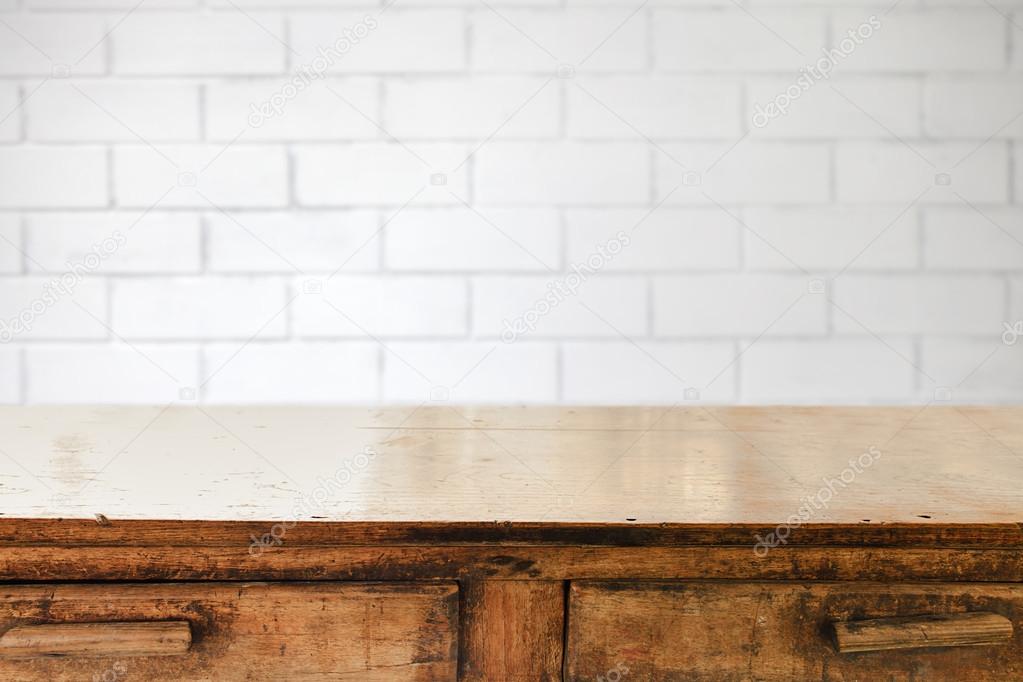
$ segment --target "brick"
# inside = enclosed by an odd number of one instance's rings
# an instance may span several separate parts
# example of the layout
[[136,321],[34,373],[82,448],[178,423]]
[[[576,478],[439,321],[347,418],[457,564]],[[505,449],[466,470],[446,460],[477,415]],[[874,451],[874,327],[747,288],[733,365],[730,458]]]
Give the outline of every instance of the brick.
[[834,339],[811,341],[761,339],[747,348],[741,359],[741,399],[743,403],[774,403],[817,404],[833,402],[852,404],[874,404],[878,402],[903,402],[912,399],[916,372],[911,344],[904,341],[891,341],[892,349],[874,339]]
[[758,275],[738,273],[732,274],[658,277],[654,279],[653,292],[654,329],[657,336],[750,336],[788,334],[823,334],[827,327],[826,295],[809,293],[810,278],[790,275]]
[[313,70],[340,73],[458,72],[466,67],[465,40],[465,19],[461,11],[445,9],[422,11],[393,8],[382,14],[370,7],[343,12],[294,14],[290,18],[291,33],[289,42],[299,54],[292,57],[292,62],[310,66]]
[[374,122],[379,120],[377,101],[377,84],[371,79],[321,79],[298,74],[286,79],[263,79],[256,81],[218,83],[207,85],[207,136],[212,140],[230,141],[243,132],[244,140],[315,140],[374,139],[382,133]]
[[1014,277],[1010,279],[1010,297],[1009,306],[1010,322],[1015,323],[1019,320],[1023,320],[1023,277]]
[[930,136],[946,138],[974,138],[984,141],[991,136],[1002,138],[1023,138],[1023,88],[1017,78],[995,76],[982,78],[972,75],[968,77],[942,77],[928,79],[925,91],[925,129]]
[[0,342],[8,340],[27,341],[65,339],[101,339],[109,337],[104,322],[107,318],[106,283],[100,278],[69,275],[65,278],[46,277],[0,278]]
[[490,139],[525,138],[552,138],[559,134],[560,99],[558,85],[547,77],[487,76],[467,76],[459,79],[423,78],[394,80],[386,82],[384,126],[389,133],[401,139],[416,138],[468,139],[480,143]]
[[367,6],[366,0],[207,0],[207,4],[214,7],[223,8],[230,8],[237,7],[247,9],[303,9],[317,7],[334,7],[342,5]]
[[419,209],[409,208],[395,215],[385,227],[385,257],[388,268],[398,270],[465,271],[522,270],[545,270],[560,263],[559,222],[557,212],[544,209],[489,209],[479,212],[466,208],[438,209]]
[[567,86],[568,134],[574,137],[602,137],[636,139],[638,134],[658,139],[699,138],[735,138],[742,134],[743,126],[740,117],[741,87],[739,81],[716,78],[651,76],[633,77],[580,77]]
[[14,348],[0,348],[0,404],[17,404],[21,402],[20,371],[20,359],[18,350]]
[[811,270],[841,271],[847,267],[852,270],[867,269],[912,269],[917,267],[918,215],[912,210],[902,212],[899,208],[861,207],[843,207],[809,208],[749,208],[743,214],[744,223],[749,229],[743,231],[747,264],[752,270],[791,270],[796,267]]
[[492,142],[479,150],[474,157],[476,170],[477,200],[483,203],[530,203],[572,205],[585,204],[611,205],[644,202],[649,196],[649,158],[646,144],[609,142],[601,143],[566,142],[542,144]]
[[24,247],[22,242],[20,218],[17,214],[0,213],[0,273],[16,273],[21,271]]
[[[1019,40],[1018,36],[1014,36],[1012,43],[1011,64],[1012,68],[1018,70],[1023,68],[1023,43]],[[1023,23],[1023,12],[1018,11],[1011,14],[1011,23],[1014,27]]]
[[856,334],[993,334],[1001,329],[1005,306],[1005,285],[995,277],[944,276],[846,275],[835,283],[831,295],[839,307],[834,316],[835,329],[840,332]]
[[333,212],[244,212],[230,215],[211,213],[206,218],[208,229],[208,258],[210,270],[217,272],[274,272],[291,273],[295,271],[331,273],[343,266],[344,271],[372,271],[378,268],[379,245],[377,241],[378,222],[376,213],[369,211]]
[[28,139],[44,141],[126,141],[130,142],[189,141],[199,137],[198,87],[176,83],[84,81],[80,83],[60,80],[50,80],[40,87],[26,102]]
[[376,277],[347,275],[335,277],[324,282],[322,294],[304,294],[295,301],[293,313],[295,333],[303,337],[347,337],[364,338],[370,335],[377,337],[443,337],[462,336],[466,331],[467,292],[465,281],[455,277]]
[[105,151],[97,147],[34,147],[0,148],[0,207],[52,208],[69,207],[102,207],[108,203],[107,182],[108,169]]
[[430,403],[521,403],[554,402],[557,398],[557,351],[554,344],[532,343],[505,344],[492,342],[398,342],[389,345],[389,351],[384,351],[383,400],[387,402]]
[[934,381],[927,380],[919,398],[924,401],[934,399],[937,388],[948,389],[952,403],[963,403],[1018,402],[1023,390],[1023,342],[1018,341],[1012,346],[1001,344],[998,340],[932,339],[925,338],[922,343],[922,368]]
[[[409,146],[396,143],[357,143],[343,146],[307,145],[296,147],[294,152],[297,198],[300,204],[308,206],[367,206],[384,205],[400,207],[410,202],[418,205],[455,204],[467,195],[467,167],[459,166],[466,158],[470,151],[462,145],[428,144]],[[435,184],[437,174],[443,174],[442,183]]]
[[731,343],[677,343],[642,341],[636,345],[622,341],[603,342],[569,342],[562,345],[564,401],[576,404],[669,404],[695,402],[731,402],[735,400],[734,350]]
[[753,16],[737,9],[718,11],[660,9],[653,12],[654,63],[657,69],[669,71],[788,71],[803,68],[825,43],[825,21],[821,14],[809,11],[760,10]]
[[287,157],[283,148],[274,146],[234,144],[230,145],[162,145],[157,152],[147,146],[132,146],[116,147],[114,157],[114,192],[119,205],[148,208],[158,202],[161,207],[188,207],[208,209],[238,207],[274,207],[287,205],[288,200]]
[[[877,13],[881,26],[840,61],[836,69],[843,72],[860,71],[969,71],[1004,68],[1006,49],[1006,19],[987,6],[967,9],[913,11],[911,7],[899,12]],[[840,38],[864,23],[863,11],[837,11],[832,18],[832,29],[836,48]]]
[[859,142],[838,143],[836,154],[837,194],[839,202],[890,202],[905,204],[918,199],[924,203],[962,203],[960,195],[971,202],[1004,203],[1008,198],[1008,154],[1003,142],[992,141],[985,145],[950,143],[913,143],[911,148],[894,141],[877,143]]
[[24,0],[25,6],[30,9],[69,9],[73,10],[88,9],[126,9],[142,11],[156,9],[170,9],[193,8],[199,4],[199,0],[146,0],[144,4],[140,4],[139,0]]
[[6,14],[0,27],[0,76],[19,75],[31,75],[63,77],[104,73],[106,46],[103,39],[108,29],[104,17],[79,14],[19,14]]
[[198,374],[198,351],[196,347],[141,344],[134,348],[122,345],[70,345],[30,347],[26,350],[27,402],[59,404],[94,403],[119,404],[166,404],[177,400],[183,387],[195,387]]
[[720,270],[737,268],[739,264],[739,225],[732,217],[717,209],[674,209],[662,207],[652,211],[648,209],[582,209],[566,211],[567,237],[567,260],[571,263],[583,263],[622,231],[631,241],[620,253],[607,260],[606,270],[613,271]]
[[113,71],[119,74],[186,75],[239,74],[265,74],[284,73],[287,47],[283,43],[284,29],[281,17],[273,14],[245,14],[238,12],[199,14],[148,12],[132,12],[110,36],[113,43]]
[[286,331],[287,315],[285,307],[289,300],[285,281],[279,278],[233,277],[192,277],[170,278],[151,277],[143,279],[121,279],[112,284],[112,325],[116,333],[125,338],[157,340],[184,339],[235,339],[245,341],[257,336],[262,339],[283,337]]
[[584,272],[552,273],[546,276],[480,277],[473,279],[473,332],[479,338],[511,340],[526,338],[535,339],[562,336],[605,337],[620,338],[621,333],[632,338],[647,335],[647,294],[645,281],[638,277],[612,277]]
[[[828,81],[812,80],[798,81],[794,78],[762,77],[750,81],[746,89],[750,110],[748,120],[755,138],[821,139],[844,138],[874,138],[889,139],[893,134],[904,137],[920,137],[921,84],[914,79],[902,77],[874,78],[833,76]],[[785,106],[785,114],[772,106]],[[811,85],[802,86],[803,81]]]
[[472,65],[475,70],[511,72],[541,72],[554,75],[560,65],[572,68],[560,70],[563,76],[571,78],[575,71],[634,72],[647,68],[646,45],[647,24],[644,12],[630,16],[619,9],[597,8],[591,9],[571,8],[552,10],[515,9],[503,10],[499,14],[489,9],[479,9],[472,13]]
[[56,273],[68,271],[73,263],[90,267],[93,262],[97,263],[96,271],[100,273],[194,273],[200,269],[200,225],[198,216],[179,213],[163,213],[155,211],[144,213],[127,211],[106,213],[52,213],[30,214],[26,219],[27,251],[32,258],[28,262],[29,270]]
[[[647,6],[655,7],[660,6],[670,6],[674,7],[685,6],[701,7],[705,8],[709,6],[726,6],[735,7],[730,0],[650,0]],[[566,0],[568,6],[585,6],[592,5],[604,7],[605,6],[625,6],[635,10],[636,5],[629,0]],[[812,0],[808,0],[808,5]]]
[[654,157],[658,200],[671,204],[699,204],[705,207],[720,204],[810,204],[827,202],[830,197],[830,156],[828,148],[822,143],[791,143],[750,141],[746,139],[733,146],[732,142],[714,143],[674,143],[661,145]]
[[13,83],[0,83],[0,141],[7,142],[18,140],[21,133],[21,102],[17,85]]
[[1023,145],[1016,144],[1015,148],[1013,166],[1016,170],[1014,174],[1015,180],[1015,184],[1013,192],[1014,197],[1016,197],[1018,203],[1023,197],[1023,173],[1018,169],[1023,169]]
[[966,206],[928,209],[925,213],[924,232],[925,262],[928,268],[966,270],[1023,270],[1023,208],[986,207],[980,212]]
[[236,404],[251,403],[369,403],[379,399],[378,345],[371,342],[347,342],[343,343],[251,343],[239,351],[235,344],[213,344],[203,349],[204,363],[209,379],[202,389],[203,402]]

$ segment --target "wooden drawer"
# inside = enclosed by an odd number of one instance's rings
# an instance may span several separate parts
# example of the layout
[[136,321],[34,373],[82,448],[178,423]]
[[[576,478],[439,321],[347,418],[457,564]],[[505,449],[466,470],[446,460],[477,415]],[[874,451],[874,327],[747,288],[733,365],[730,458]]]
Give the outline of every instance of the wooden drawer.
[[456,679],[458,597],[455,583],[181,583],[149,584],[0,586],[0,680],[98,680],[109,682],[136,680],[293,680],[422,681]]
[[[758,681],[825,680],[862,681],[942,681],[1023,679],[1023,584],[735,583],[709,582],[635,583],[579,582],[571,584],[566,659],[567,680],[640,680],[655,682],[671,680]],[[838,653],[835,622],[845,650],[866,647],[874,650]],[[929,619],[923,617],[967,613],[991,614]],[[874,622],[847,627],[842,623],[866,620]],[[952,644],[944,647],[927,646],[937,640]],[[879,622],[895,617],[922,617]]]

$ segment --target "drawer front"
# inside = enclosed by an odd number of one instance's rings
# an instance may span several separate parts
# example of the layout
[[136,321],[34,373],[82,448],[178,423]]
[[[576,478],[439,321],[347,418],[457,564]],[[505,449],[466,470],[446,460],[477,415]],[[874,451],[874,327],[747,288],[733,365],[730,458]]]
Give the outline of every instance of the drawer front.
[[[961,681],[1023,679],[1023,585],[990,584],[724,583],[618,583],[586,581],[571,584],[566,659],[567,679],[620,681],[733,680],[782,681],[801,680],[883,681]],[[928,646],[939,641],[948,646]]]
[[457,586],[452,583],[418,584],[387,583],[193,583],[177,584],[0,586],[0,680],[97,680],[103,682],[158,679],[177,680],[300,680],[417,681],[452,680],[456,679],[458,599]]

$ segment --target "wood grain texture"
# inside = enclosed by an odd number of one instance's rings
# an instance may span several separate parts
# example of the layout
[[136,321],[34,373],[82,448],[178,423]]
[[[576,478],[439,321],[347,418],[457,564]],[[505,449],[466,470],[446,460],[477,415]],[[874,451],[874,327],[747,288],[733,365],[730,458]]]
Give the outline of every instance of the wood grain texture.
[[[1019,679],[1023,674],[1023,585],[816,583],[620,583],[581,582],[570,585],[566,680],[592,680],[612,670],[629,670],[622,678],[650,682],[748,680],[787,682],[794,680],[926,680],[930,682]],[[1015,624],[1016,631],[1006,646],[929,649],[840,654],[833,649],[827,627],[832,622],[940,613],[959,614],[981,610],[999,614]]]
[[[777,531],[777,526],[750,524],[640,523],[496,522],[351,522],[309,521],[289,525],[284,536],[270,542],[268,550],[282,546],[414,545],[425,544],[456,545],[511,545],[632,546],[753,545],[761,538]],[[30,546],[34,545],[85,546],[245,547],[274,530],[276,523],[266,521],[125,520],[108,518],[101,524],[93,520],[0,518],[0,546]],[[952,547],[1023,548],[1023,528],[1017,523],[983,524],[920,523],[836,524],[809,523],[790,529],[785,546],[814,545],[888,547]]]
[[836,649],[841,653],[845,653],[938,647],[974,646],[1004,644],[1013,638],[1013,625],[1010,620],[997,614],[982,612],[971,612],[960,614],[945,614],[838,622],[833,624]]
[[42,658],[48,656],[68,656],[88,658],[110,658],[128,656],[172,656],[186,654],[191,644],[190,624],[186,621],[155,621],[151,622],[113,622],[95,623],[49,624],[12,627],[0,636],[0,658]]
[[187,620],[194,640],[187,654],[176,656],[87,659],[68,657],[20,660],[0,658],[0,679],[26,681],[79,680],[107,674],[115,664],[123,667],[125,679],[169,679],[187,681],[279,680],[283,679],[377,681],[405,680],[419,682],[455,679],[457,660],[457,587],[452,584],[206,584],[0,586],[0,631],[44,623],[82,623],[104,621]]
[[150,547],[130,548],[112,547],[13,547],[0,551],[0,580],[400,580],[575,580],[591,578],[679,579],[700,578],[751,580],[869,580],[1023,581],[1023,550],[854,548],[850,547],[799,547],[774,549],[765,557],[757,557],[751,547],[513,547],[419,546],[285,547],[254,557],[245,549],[195,547],[190,549]]
[[561,680],[565,605],[565,583],[558,581],[484,581],[463,582],[461,618],[462,629],[460,679],[470,682],[489,682],[497,680],[512,682],[553,682]]
[[[891,537],[892,524],[931,526],[922,533],[934,535],[938,526],[983,525],[1005,536],[1023,519],[1018,483],[1023,477],[1023,408],[624,408],[604,409],[538,408],[510,409],[435,407],[378,410],[304,407],[100,408],[0,407],[0,494],[6,519],[104,519],[103,526],[128,519],[163,521],[289,521],[400,524],[397,533],[428,532],[430,524],[558,523],[640,525],[646,543],[660,525],[700,527],[737,525],[766,528],[787,522],[829,484],[832,490],[826,505],[818,505],[804,522],[864,530],[865,537]],[[851,464],[874,447],[881,456],[847,483],[834,483]]]

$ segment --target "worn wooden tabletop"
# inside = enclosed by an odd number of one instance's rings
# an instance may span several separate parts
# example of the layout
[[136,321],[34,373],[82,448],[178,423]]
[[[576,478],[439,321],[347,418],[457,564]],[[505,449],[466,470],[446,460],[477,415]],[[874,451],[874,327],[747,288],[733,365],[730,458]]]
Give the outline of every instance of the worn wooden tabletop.
[[0,519],[290,520],[364,522],[504,522],[616,524],[777,524],[803,511],[802,524],[1014,524],[1023,520],[1023,409],[942,406],[891,408],[464,408],[432,406],[385,409],[301,407],[194,407],[184,408],[10,407],[0,409]]

